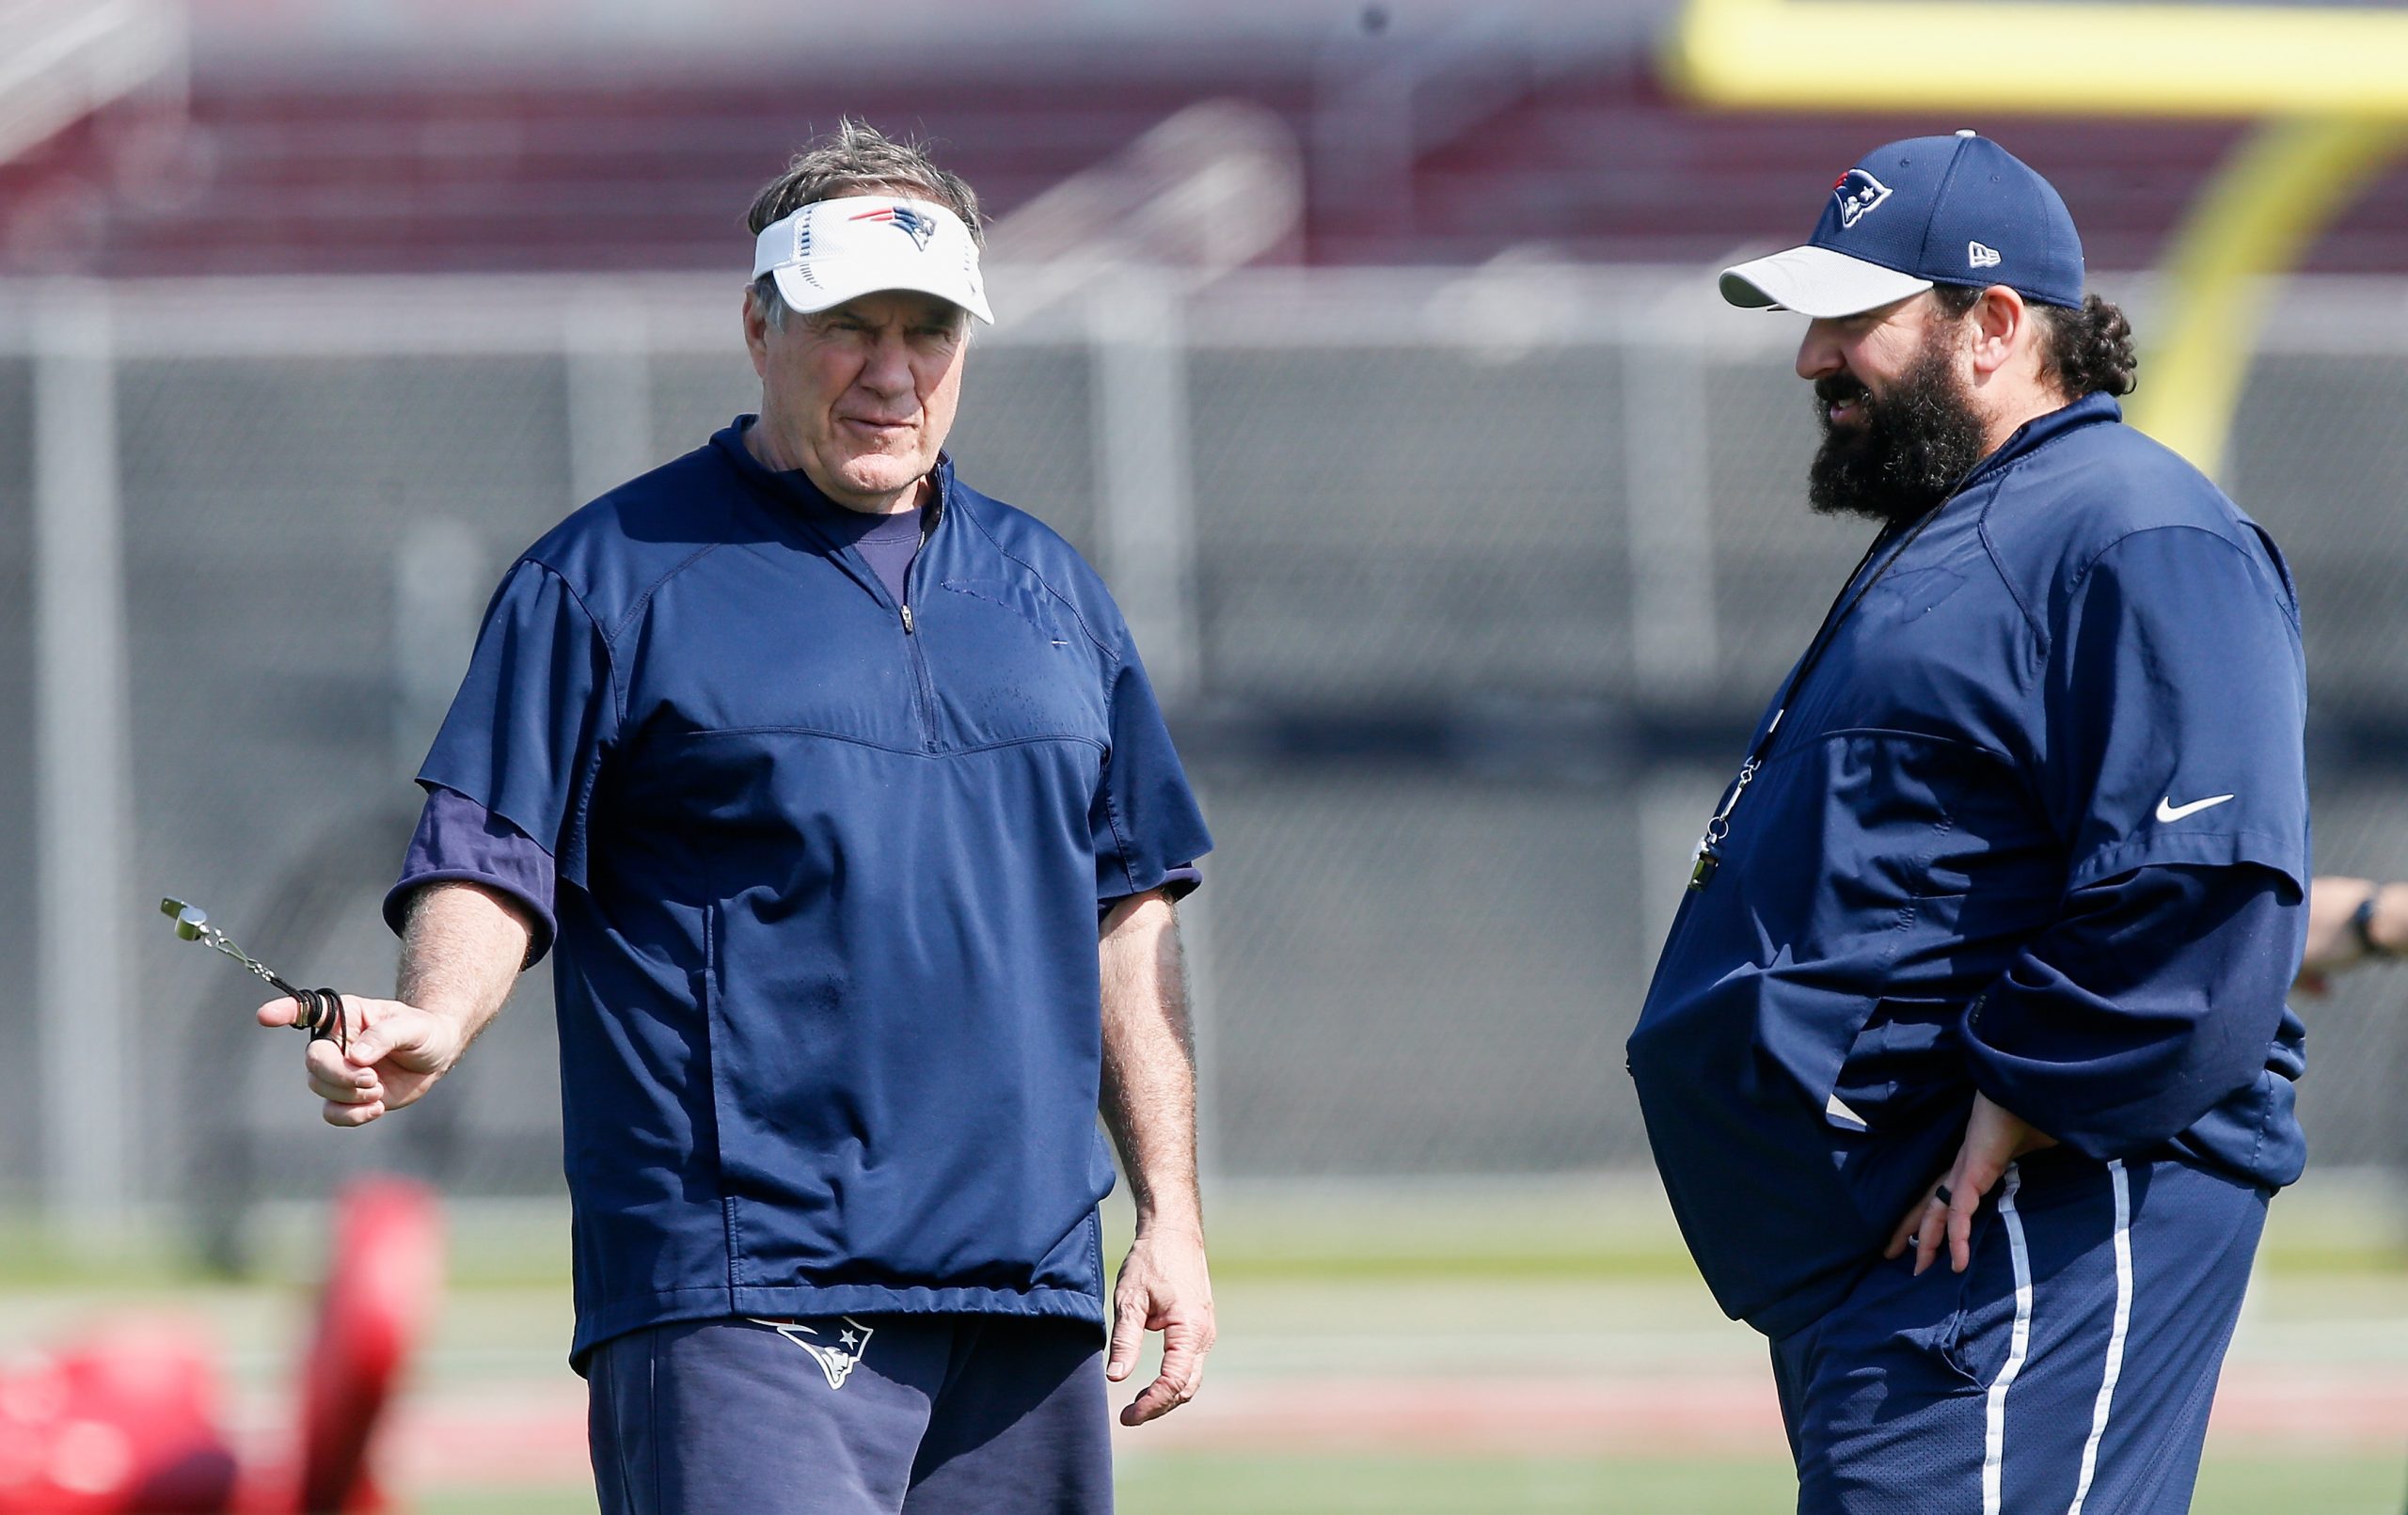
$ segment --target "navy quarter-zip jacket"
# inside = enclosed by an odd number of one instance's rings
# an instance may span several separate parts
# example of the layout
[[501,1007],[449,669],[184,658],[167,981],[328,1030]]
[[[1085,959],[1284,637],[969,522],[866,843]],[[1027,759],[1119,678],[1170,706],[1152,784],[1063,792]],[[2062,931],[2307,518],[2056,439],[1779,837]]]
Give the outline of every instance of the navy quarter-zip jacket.
[[937,472],[938,513],[898,605],[857,554],[813,528],[802,476],[764,470],[742,444],[745,417],[697,450],[582,508],[522,555],[496,592],[464,686],[420,776],[497,813],[550,850],[558,872],[555,977],[578,1318],[573,1358],[629,1329],[681,1318],[876,1312],[1008,1312],[1102,1320],[1098,1206],[1114,1176],[1095,1121],[1101,1066],[1097,902],[1145,892],[1212,844],[1123,620],[1097,575],[1049,528]]
[[2174,1157],[2273,1190],[2298,1177],[2305,1148],[2292,1108],[2305,1032],[2282,1002],[2304,944],[2309,839],[2303,748],[2305,693],[2296,594],[2273,543],[2182,459],[2126,426],[2113,400],[2095,394],[2028,424],[1988,458],[1921,531],[1887,533],[1848,591],[1861,593],[1751,744],[1762,761],[1730,806],[1719,870],[1684,898],[1629,1045],[1630,1065],[1660,1172],[1694,1256],[1725,1311],[1779,1338],[1828,1311],[1873,1261],[1908,1207],[1953,1159],[1976,1089],[2088,1158]]

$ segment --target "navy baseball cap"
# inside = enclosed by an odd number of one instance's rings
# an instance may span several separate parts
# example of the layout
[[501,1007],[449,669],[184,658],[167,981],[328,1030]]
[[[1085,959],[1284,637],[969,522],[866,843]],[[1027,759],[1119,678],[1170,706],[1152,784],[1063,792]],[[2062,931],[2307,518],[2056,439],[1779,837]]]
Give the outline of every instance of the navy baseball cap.
[[2084,265],[2079,236],[2063,200],[2042,176],[1987,138],[1968,132],[1893,142],[1868,154],[1836,181],[1809,244],[1727,269],[1719,276],[1720,293],[1735,307],[1789,308],[1816,318],[1854,315],[1943,283],[1978,288],[2005,284],[2035,303],[2079,308],[2084,296]]

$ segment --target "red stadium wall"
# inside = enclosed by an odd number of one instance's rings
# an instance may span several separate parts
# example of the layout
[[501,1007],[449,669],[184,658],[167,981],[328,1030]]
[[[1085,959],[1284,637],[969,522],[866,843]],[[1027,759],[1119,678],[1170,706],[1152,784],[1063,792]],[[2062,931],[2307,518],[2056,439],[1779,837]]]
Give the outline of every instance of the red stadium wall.
[[[1310,147],[1334,87],[1326,56],[1244,57],[1156,47],[1118,52],[802,72],[564,85],[533,71],[509,84],[429,83],[386,73],[296,84],[250,74],[196,75],[185,125],[155,104],[120,104],[0,169],[0,272],[70,271],[103,275],[701,269],[731,264],[742,206],[794,145],[848,113],[935,139],[1001,213],[1104,157],[1184,105],[1217,95],[1254,98],[1279,113]],[[1804,232],[1819,176],[1884,137],[1974,124],[2050,173],[2084,228],[2094,268],[2147,266],[2205,176],[2239,134],[2241,124],[1706,114],[1675,101],[1629,52],[1538,67],[1526,55],[1480,58],[1485,90],[1469,115],[1433,129],[1456,83],[1444,67],[1424,77],[1415,97],[1421,136],[1394,188],[1364,193],[1358,166],[1326,141],[1307,155],[1313,172],[1305,256],[1321,264],[1467,264],[1532,245],[1573,261],[1694,262]],[[2388,176],[2321,240],[2306,266],[2318,272],[2408,271],[2408,167]]]

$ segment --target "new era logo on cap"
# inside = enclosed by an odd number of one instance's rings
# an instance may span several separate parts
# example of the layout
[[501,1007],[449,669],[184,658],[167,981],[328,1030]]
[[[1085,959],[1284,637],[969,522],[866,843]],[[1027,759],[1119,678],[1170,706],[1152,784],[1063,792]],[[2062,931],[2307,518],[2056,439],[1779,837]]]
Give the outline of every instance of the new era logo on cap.
[[1967,132],[1893,142],[1868,154],[1839,179],[1808,244],[1723,271],[1719,286],[1727,301],[1744,307],[1783,307],[1815,317],[1840,317],[1876,308],[1943,283],[1977,287],[2004,283],[2035,303],[2079,308],[2083,299],[2084,271],[2079,236],[2062,200],[2044,178],[1990,141]]

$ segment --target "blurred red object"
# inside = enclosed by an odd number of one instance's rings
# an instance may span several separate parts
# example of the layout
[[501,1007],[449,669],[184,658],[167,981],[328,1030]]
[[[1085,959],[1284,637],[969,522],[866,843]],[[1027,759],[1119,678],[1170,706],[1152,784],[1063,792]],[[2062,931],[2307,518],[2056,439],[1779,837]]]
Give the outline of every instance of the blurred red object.
[[423,1185],[384,1177],[356,1181],[340,1195],[334,1241],[314,1334],[302,1369],[298,1439],[290,1460],[243,1470],[217,1426],[217,1389],[208,1343],[192,1326],[170,1320],[119,1320],[72,1345],[0,1367],[0,1515],[367,1515],[388,1507],[370,1474],[373,1436],[431,1315],[442,1285],[442,1236],[437,1200]]
[[0,1376],[0,1515],[214,1515],[228,1508],[236,1476],[236,1460],[216,1427],[216,1389],[208,1343],[189,1326],[171,1320],[118,1321],[78,1344],[13,1365]]
[[426,1186],[390,1177],[355,1182],[341,1197],[335,1244],[303,1380],[298,1469],[293,1497],[276,1507],[307,1515],[359,1515],[387,1507],[369,1473],[372,1434],[431,1317],[443,1282],[443,1245],[437,1199]]

